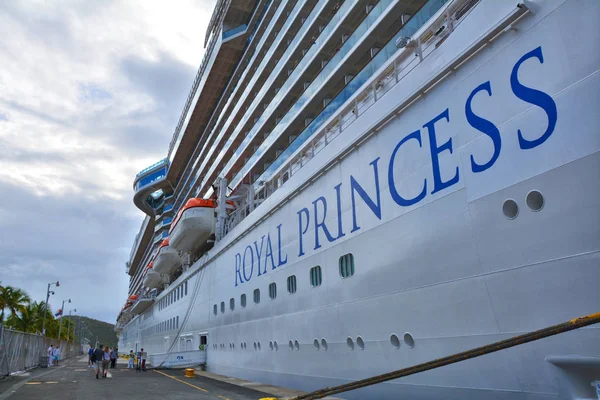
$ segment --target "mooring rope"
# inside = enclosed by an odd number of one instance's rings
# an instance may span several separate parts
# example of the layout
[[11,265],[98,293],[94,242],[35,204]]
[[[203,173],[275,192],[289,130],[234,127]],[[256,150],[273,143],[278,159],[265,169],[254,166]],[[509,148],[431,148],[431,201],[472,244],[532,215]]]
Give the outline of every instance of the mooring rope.
[[406,368],[360,380],[330,388],[326,388],[292,398],[291,400],[309,400],[318,399],[335,394],[349,391],[407,376],[434,369],[495,352],[555,335],[598,323],[600,322],[600,312],[590,315],[573,319],[569,321],[493,343],[455,354]]

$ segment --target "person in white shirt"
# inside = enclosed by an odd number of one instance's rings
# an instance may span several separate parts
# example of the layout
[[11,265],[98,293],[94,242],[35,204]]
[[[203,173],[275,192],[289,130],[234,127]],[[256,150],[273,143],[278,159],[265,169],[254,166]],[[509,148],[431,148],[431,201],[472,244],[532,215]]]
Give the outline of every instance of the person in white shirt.
[[54,362],[55,360],[57,367],[58,365],[58,361],[60,357],[60,350],[58,344],[54,349],[53,355],[54,357]]
[[49,367],[53,366],[53,352],[54,350],[53,345],[49,345],[51,346],[47,349],[48,361],[48,365]]

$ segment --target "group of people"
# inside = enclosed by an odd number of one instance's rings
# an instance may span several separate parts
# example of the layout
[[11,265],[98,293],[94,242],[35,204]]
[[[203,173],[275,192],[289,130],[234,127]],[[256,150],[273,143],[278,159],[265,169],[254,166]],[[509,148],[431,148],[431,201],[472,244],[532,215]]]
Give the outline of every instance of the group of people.
[[55,347],[51,344],[49,348],[47,349],[48,361],[48,366],[51,367],[54,365],[58,366],[58,362],[60,357],[60,350],[59,345],[55,345],[57,346]]
[[99,379],[99,375],[101,374],[103,378],[107,378],[108,368],[116,368],[116,363],[118,356],[118,348],[109,348],[108,346],[104,346],[100,345],[95,349],[90,344],[88,352],[89,359],[88,362],[88,368],[95,368],[96,375],[96,379]]
[[147,354],[142,347],[137,353],[134,353],[133,349],[130,349],[130,352],[128,356],[129,360],[128,361],[128,369],[133,369],[134,367],[135,361],[137,358],[138,364],[137,362],[137,366],[135,366],[136,370],[141,371],[146,371],[146,364]]

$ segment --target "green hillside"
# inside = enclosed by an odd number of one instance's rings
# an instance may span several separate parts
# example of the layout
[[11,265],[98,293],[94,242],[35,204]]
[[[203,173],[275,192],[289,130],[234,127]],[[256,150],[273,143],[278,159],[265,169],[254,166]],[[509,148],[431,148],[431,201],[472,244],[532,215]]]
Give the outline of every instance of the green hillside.
[[113,324],[82,316],[64,316],[65,320],[72,318],[72,320],[75,324],[75,326],[80,326],[78,324],[80,320],[87,326],[88,330],[81,336],[88,338],[93,345],[97,339],[98,343],[112,347],[116,347],[118,340],[114,328],[114,324]]

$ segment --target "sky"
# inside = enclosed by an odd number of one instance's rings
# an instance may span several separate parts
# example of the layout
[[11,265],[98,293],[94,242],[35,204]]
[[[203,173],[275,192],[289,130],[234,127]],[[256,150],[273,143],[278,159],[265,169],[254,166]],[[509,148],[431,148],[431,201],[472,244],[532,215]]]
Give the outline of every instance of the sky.
[[36,301],[45,300],[47,284],[58,280],[60,284],[49,301],[53,310],[59,309],[63,300],[72,299],[65,312],[76,308],[78,314],[113,323],[127,297],[129,278],[125,271],[125,263],[144,216],[133,204],[132,182],[136,173],[166,156],[170,141],[204,52],[204,35],[216,0],[180,0],[168,2],[160,0],[46,1],[0,1],[0,197],[0,282],[24,289]]

